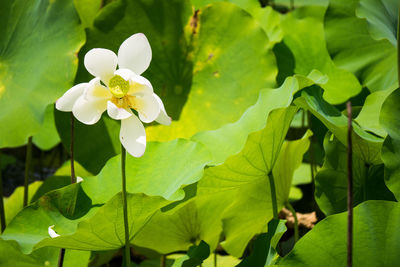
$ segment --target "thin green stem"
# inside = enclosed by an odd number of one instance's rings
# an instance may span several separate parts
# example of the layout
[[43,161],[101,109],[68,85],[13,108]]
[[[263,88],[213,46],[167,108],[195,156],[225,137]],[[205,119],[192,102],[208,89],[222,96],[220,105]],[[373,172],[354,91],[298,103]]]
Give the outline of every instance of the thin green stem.
[[74,128],[75,120],[73,115],[71,112],[71,134],[70,151],[70,158],[71,164],[70,162],[71,174],[71,183],[76,183],[76,179],[74,163]]
[[166,255],[162,255],[160,261],[160,267],[166,267]]
[[[71,163],[70,164],[71,180],[71,184],[76,183],[75,169],[74,166],[74,130],[75,126],[74,124],[75,120],[73,115],[71,112],[71,122],[70,126],[71,130],[70,143],[70,159]],[[62,267],[63,265],[64,258],[65,254],[65,248],[61,248],[60,251],[58,261],[58,267]]]
[[351,101],[348,101],[347,104],[348,127],[347,136],[347,170],[348,182],[347,201],[348,207],[347,205],[348,212],[347,235],[347,266],[350,267],[352,266],[353,236],[353,183],[352,160],[352,110]]
[[398,17],[397,34],[397,59],[398,75],[398,84],[400,88],[400,7],[398,13]]
[[[6,222],[4,206],[3,195],[3,188],[2,173],[1,166],[0,169],[0,215],[1,229],[0,233],[2,233],[4,230],[6,226]],[[0,167],[1,165],[1,149],[0,151]]]
[[294,218],[294,238],[295,244],[299,239],[299,231],[298,218],[295,210],[292,205],[291,205],[289,201],[286,202],[286,207],[290,210]]
[[294,0],[290,0],[290,10],[294,10]]
[[273,217],[274,219],[278,219],[278,211],[277,202],[276,191],[274,178],[272,172],[273,171],[271,171],[268,176],[270,185],[270,189],[272,204],[273,213]]
[[215,250],[214,253],[214,267],[217,267],[217,254]]
[[130,257],[130,239],[129,234],[128,213],[127,205],[126,184],[126,151],[122,144],[121,145],[121,167],[122,185],[122,189],[123,211],[124,220],[125,236],[125,240],[124,255],[125,259],[126,267],[130,267],[131,260]]
[[24,190],[23,205],[25,208],[28,204],[29,188],[29,180],[31,164],[32,156],[32,137],[29,137],[27,146],[26,155],[25,167],[24,182]]

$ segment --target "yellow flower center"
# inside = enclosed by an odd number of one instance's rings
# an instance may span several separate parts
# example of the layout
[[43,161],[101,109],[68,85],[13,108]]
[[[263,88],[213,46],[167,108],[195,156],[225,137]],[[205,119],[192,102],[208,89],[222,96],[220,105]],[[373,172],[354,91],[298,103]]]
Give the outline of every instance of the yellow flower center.
[[121,76],[117,75],[115,75],[110,79],[109,84],[109,88],[114,97],[118,98],[122,98],[123,97],[128,93],[129,89],[129,81],[124,80]]
[[130,85],[129,86],[129,81],[124,80],[121,76],[117,75],[115,75],[110,79],[109,86],[110,92],[111,92],[113,96],[111,100],[117,107],[126,109],[129,108],[135,108],[135,96],[127,95]]

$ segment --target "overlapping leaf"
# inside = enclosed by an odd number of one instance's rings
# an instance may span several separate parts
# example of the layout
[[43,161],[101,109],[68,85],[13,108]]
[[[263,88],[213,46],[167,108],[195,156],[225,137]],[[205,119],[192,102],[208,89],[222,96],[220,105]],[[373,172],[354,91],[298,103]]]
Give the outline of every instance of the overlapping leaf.
[[[315,198],[320,209],[327,215],[338,213],[347,210],[347,148],[335,138],[331,138],[331,134],[329,132],[324,140],[325,160],[324,165],[315,177]],[[384,182],[383,165],[371,165],[367,163],[358,155],[353,155],[353,196],[354,206],[368,200],[395,200],[393,195],[386,186]]]
[[395,43],[396,35],[393,31],[396,27],[393,23],[394,21],[393,16],[397,17],[398,1],[392,0],[373,1],[367,0],[351,0],[347,1],[335,0],[331,0],[325,18],[325,30],[327,41],[328,49],[331,54],[335,63],[340,67],[352,72],[357,75],[363,85],[367,87],[372,93],[367,99],[361,112],[356,120],[364,128],[382,136],[386,134],[379,124],[379,113],[384,100],[397,86],[396,53],[396,47]]

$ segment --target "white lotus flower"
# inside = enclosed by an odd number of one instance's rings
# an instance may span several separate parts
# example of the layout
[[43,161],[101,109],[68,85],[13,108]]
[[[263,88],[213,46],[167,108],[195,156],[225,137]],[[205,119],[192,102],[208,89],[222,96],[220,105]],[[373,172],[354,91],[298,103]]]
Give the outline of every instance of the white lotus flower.
[[[121,120],[120,141],[125,148],[132,156],[139,157],[143,155],[146,145],[146,134],[142,122],[149,123],[155,121],[168,126],[171,122],[161,100],[153,91],[151,83],[145,78],[140,76],[149,66],[152,56],[150,44],[144,34],[139,33],[131,36],[122,43],[118,51],[118,57],[112,50],[97,48],[88,51],[84,59],[84,64],[89,73],[96,77],[88,83],[77,84],[66,92],[56,103],[56,109],[63,111],[72,111],[74,116],[82,123],[90,125],[96,123],[101,117],[105,109],[110,117],[117,120]],[[131,110],[137,111],[138,117]],[[120,69],[116,70],[118,64]]]
[[60,235],[56,233],[54,229],[55,225],[52,225],[48,227],[48,233],[51,238],[55,238],[60,236]]

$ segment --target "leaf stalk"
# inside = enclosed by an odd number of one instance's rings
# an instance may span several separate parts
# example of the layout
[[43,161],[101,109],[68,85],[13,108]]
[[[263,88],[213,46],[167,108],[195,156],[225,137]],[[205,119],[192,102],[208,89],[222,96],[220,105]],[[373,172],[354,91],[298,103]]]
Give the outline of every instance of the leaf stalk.
[[277,204],[276,189],[275,184],[274,177],[271,170],[268,176],[270,185],[271,198],[272,202],[273,216],[274,219],[278,219],[278,209]]
[[127,203],[126,182],[126,151],[122,144],[121,145],[121,169],[122,185],[122,189],[123,211],[124,224],[125,232],[125,242],[124,251],[125,265],[126,267],[130,267],[131,260],[130,257],[130,240],[129,233],[128,214]]
[[347,104],[348,127],[347,136],[347,169],[348,183],[347,200],[348,208],[347,206],[348,212],[347,235],[347,266],[350,267],[352,266],[353,234],[353,187],[352,156],[352,110],[351,101],[348,101]]
[[31,166],[32,156],[32,137],[31,135],[28,139],[26,154],[25,168],[24,179],[24,190],[23,203],[23,207],[25,207],[28,205],[29,187],[29,179]]

